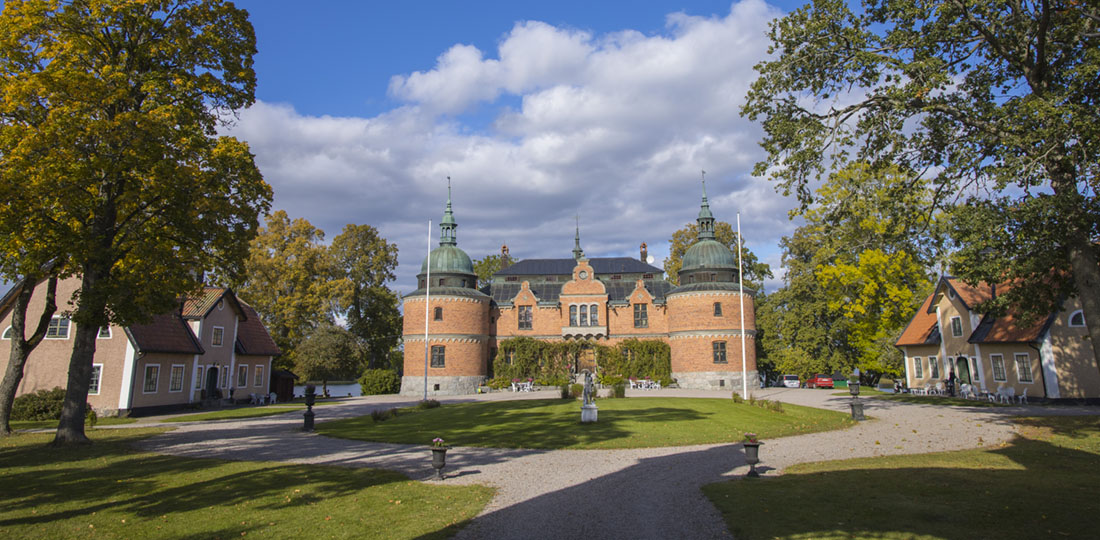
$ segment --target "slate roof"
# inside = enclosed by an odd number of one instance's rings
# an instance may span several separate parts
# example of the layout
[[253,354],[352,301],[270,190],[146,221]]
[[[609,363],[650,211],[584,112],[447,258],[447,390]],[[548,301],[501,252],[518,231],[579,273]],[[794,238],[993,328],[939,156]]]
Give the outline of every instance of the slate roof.
[[[614,281],[603,281],[611,303],[626,303],[631,293],[635,290],[636,284],[634,280],[618,280]],[[514,282],[506,283],[493,283],[487,288],[493,300],[499,304],[510,304],[521,289],[521,283]],[[539,300],[540,304],[550,303],[555,304],[559,302],[562,287],[564,282],[558,283],[530,283],[530,288]],[[664,302],[665,297],[672,288],[671,284],[663,280],[644,280],[645,286],[654,297],[654,302],[659,304]]]
[[[560,259],[525,259],[517,262],[495,273],[494,275],[571,275],[577,261],[572,258],[564,258]],[[597,275],[632,273],[663,273],[663,269],[655,267],[637,259],[626,257],[608,257],[606,258],[591,258],[587,261]]]
[[281,350],[275,343],[263,324],[257,312],[248,304],[240,301],[240,305],[245,316],[239,323],[237,331],[237,340],[235,344],[235,349],[238,354],[262,356],[278,356],[282,354]]
[[129,326],[126,331],[137,350],[143,353],[161,353],[204,354],[203,349],[185,320],[177,312],[155,315],[149,323]]
[[[469,288],[444,286],[442,287],[432,287],[430,291],[432,295],[444,295],[474,297],[483,297],[487,294],[479,290]],[[403,298],[418,296],[424,296],[426,292],[424,288],[419,288],[405,295]]]
[[[714,282],[699,282],[678,286],[668,292],[668,294],[675,294],[687,292],[725,290],[736,292],[741,291],[741,286],[736,282],[712,281]],[[744,287],[744,291],[748,294],[755,295],[756,291],[750,287]]]

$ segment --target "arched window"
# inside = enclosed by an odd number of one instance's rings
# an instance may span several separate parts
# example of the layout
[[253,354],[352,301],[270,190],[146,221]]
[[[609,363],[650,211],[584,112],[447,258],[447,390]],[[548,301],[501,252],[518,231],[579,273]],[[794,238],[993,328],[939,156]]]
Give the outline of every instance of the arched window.
[[579,322],[580,326],[588,326],[588,306],[582,304],[580,307],[580,313]]
[[1085,327],[1085,320],[1084,315],[1082,310],[1077,310],[1070,315],[1069,320],[1069,327]]
[[577,326],[577,305],[571,305],[569,309],[569,326],[573,327]]
[[596,304],[592,304],[590,307],[590,321],[592,326],[598,326],[599,322],[598,309]]

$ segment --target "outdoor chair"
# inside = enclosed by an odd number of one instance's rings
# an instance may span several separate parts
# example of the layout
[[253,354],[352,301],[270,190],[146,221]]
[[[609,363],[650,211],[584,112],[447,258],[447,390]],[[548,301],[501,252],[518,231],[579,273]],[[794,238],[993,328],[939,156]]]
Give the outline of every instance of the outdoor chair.
[[989,402],[994,402],[998,401],[1000,397],[1003,392],[1003,386],[999,385],[995,393],[993,392],[987,394],[987,399],[988,397]]
[[268,396],[268,403],[271,404],[275,404],[277,401],[277,395],[275,392],[271,392]]
[[1028,388],[1025,387],[1022,394],[1018,397],[1018,402],[1021,404],[1028,404],[1027,395]]
[[942,382],[938,382],[935,387],[937,396],[938,395],[945,395],[945,390],[944,383]]

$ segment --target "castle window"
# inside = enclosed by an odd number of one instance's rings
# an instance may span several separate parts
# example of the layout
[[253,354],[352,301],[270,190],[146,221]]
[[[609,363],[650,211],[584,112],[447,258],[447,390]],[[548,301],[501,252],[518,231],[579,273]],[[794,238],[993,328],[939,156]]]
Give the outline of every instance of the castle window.
[[709,280],[709,281],[713,282],[717,281],[717,274],[715,273],[710,273]]
[[421,279],[420,281],[419,279],[419,283],[418,287],[422,289],[423,288],[425,287],[425,280]]
[[442,321],[443,319],[443,308],[441,307],[435,307],[434,310],[434,317],[433,315],[434,320],[438,321]]
[[611,280],[621,280],[622,278],[623,277],[619,274],[615,274],[610,277]]
[[713,305],[714,312],[714,316],[718,317],[722,316],[722,306],[720,302],[715,302]]
[[647,304],[634,304],[634,324],[635,328],[647,328],[648,326]]
[[445,368],[445,346],[436,345],[431,347],[431,355],[430,368]]
[[578,309],[576,305],[571,305],[569,309],[569,326],[573,327],[577,326],[577,309]]
[[588,319],[588,305],[580,305],[580,318],[579,320],[580,326],[589,326]]
[[598,326],[599,322],[598,309],[596,304],[592,304],[590,307],[590,322],[592,326]]
[[1085,327],[1085,322],[1084,316],[1082,310],[1077,310],[1070,315],[1068,325],[1071,327]]
[[951,325],[952,335],[955,337],[962,337],[962,332],[961,317],[951,317]]
[[443,285],[444,287],[445,279],[446,278],[440,278],[438,281],[438,286],[442,287]]
[[505,279],[506,282],[515,282],[519,280],[518,276],[506,276]]
[[533,326],[532,322],[533,316],[532,306],[518,306],[518,328],[524,330],[530,330]]
[[646,273],[648,274],[643,274],[643,279],[653,279],[654,275],[651,273]]
[[712,342],[713,354],[713,362],[716,364],[727,364],[726,345],[726,341],[716,341]]

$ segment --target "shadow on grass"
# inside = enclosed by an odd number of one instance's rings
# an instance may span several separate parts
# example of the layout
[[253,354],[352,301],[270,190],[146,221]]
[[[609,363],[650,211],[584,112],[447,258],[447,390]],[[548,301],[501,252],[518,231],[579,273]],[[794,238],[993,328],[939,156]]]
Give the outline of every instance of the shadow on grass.
[[1100,426],[1096,417],[1064,419],[1058,421],[1027,419],[1021,421],[1023,435],[1002,448],[833,462],[791,468],[784,476],[753,481],[736,480],[704,486],[704,492],[722,513],[732,533],[739,538],[980,538],[1095,537],[1095,524],[1085,517],[1100,512],[1100,499],[1095,498],[1095,487],[1100,480]]

